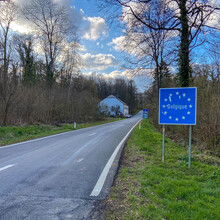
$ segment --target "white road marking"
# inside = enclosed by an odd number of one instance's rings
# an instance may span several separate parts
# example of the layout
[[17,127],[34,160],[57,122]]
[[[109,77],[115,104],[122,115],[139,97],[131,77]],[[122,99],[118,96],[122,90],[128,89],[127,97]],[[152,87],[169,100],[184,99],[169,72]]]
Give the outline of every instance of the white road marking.
[[79,163],[84,160],[84,158],[81,158],[75,162]]
[[96,134],[97,133],[91,133],[93,134],[89,134],[88,136],[92,136]]
[[125,126],[126,125],[122,125],[118,124],[120,125],[113,125],[112,128],[117,128]]
[[11,164],[13,165],[8,165],[4,167],[0,168],[0,171],[2,171],[11,167],[15,166],[17,164]]
[[112,154],[106,165],[103,170],[93,190],[90,195],[91,196],[97,197],[100,193],[102,189],[108,174],[111,167],[113,163],[118,152],[126,140],[129,136],[130,134],[133,130],[138,124],[142,119],[140,119],[131,129],[118,145]]

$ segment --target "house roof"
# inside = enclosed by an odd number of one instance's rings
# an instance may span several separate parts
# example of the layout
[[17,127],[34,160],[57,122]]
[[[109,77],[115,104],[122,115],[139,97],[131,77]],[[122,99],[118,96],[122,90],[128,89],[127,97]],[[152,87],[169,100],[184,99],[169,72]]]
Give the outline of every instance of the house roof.
[[106,98],[118,98],[113,95],[110,95]]
[[124,104],[124,105],[129,106],[127,104],[115,96],[114,95],[110,95],[106,98],[114,98],[118,100]]

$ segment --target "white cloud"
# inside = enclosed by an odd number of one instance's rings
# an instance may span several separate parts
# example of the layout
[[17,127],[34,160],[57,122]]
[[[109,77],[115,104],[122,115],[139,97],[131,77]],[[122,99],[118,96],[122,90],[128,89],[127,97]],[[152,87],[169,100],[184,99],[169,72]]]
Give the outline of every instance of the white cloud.
[[124,46],[123,47],[126,37],[125,36],[122,36],[112,39],[112,42],[109,43],[108,46],[113,46],[113,48],[117,51],[123,51],[125,49]]
[[133,80],[135,83],[139,91],[139,92],[143,92],[148,89],[152,82],[153,82],[153,78],[151,76],[151,69],[145,69],[138,68],[131,70],[127,69],[123,71],[114,71],[108,74],[106,73],[99,74],[92,72],[87,73],[84,75],[91,76],[98,78],[101,77],[107,79],[113,80],[119,78],[130,80]]
[[[129,59],[134,63],[139,62],[143,68],[143,66],[155,64],[154,63],[152,58],[154,54],[155,39],[157,36],[146,33],[138,33],[130,31],[127,35],[122,36],[112,39],[112,40],[108,45],[117,51],[121,51],[126,53],[129,55]],[[173,50],[175,42],[176,41],[171,41],[176,38],[178,33],[177,34],[174,30],[173,32],[164,32],[163,39],[165,41],[160,41],[160,48],[157,49],[167,48],[163,52],[163,56],[165,57],[167,61],[171,60],[175,54],[173,52],[171,55],[171,50]],[[161,38],[159,39],[162,39],[162,35]]]
[[86,52],[87,50],[85,46],[81,44],[77,44],[80,45],[78,47],[78,51],[82,52]]
[[114,67],[118,66],[119,63],[113,55],[109,54],[101,54],[93,55],[89,53],[85,53],[87,54],[82,55],[82,57],[84,68],[97,71],[102,70],[104,70],[110,67]]
[[[134,13],[135,14],[141,17],[144,13],[145,14],[149,7],[149,4],[143,3],[141,2],[129,1],[127,2],[126,2],[124,7],[122,7],[122,22],[126,24],[128,28],[134,27],[134,26],[138,27],[142,26],[141,22],[138,21],[134,16],[132,12],[133,11]],[[132,7],[132,11],[131,10]]]
[[62,63],[63,62],[67,61],[67,60],[72,62],[73,65],[74,63],[75,62],[76,62],[78,66],[79,64],[80,66],[80,55],[75,52],[77,51],[84,50],[84,47],[78,43],[76,42],[63,42],[62,50],[60,52],[58,56],[57,61]]
[[85,34],[84,33],[83,38],[87,39],[88,40],[92,40],[94,41],[98,39],[102,36],[106,36],[108,33],[107,27],[106,23],[104,19],[100,17],[85,17],[84,20],[89,22],[89,28]]
[[[85,39],[94,41],[108,34],[108,30],[107,25],[104,19],[100,17],[87,17],[82,9],[78,10],[72,5],[72,1],[70,0],[53,0],[54,2],[60,6],[64,6],[66,9],[71,23],[77,28],[79,36],[80,35]],[[32,24],[23,18],[22,13],[21,15],[17,21],[13,23],[12,27],[13,31],[14,31],[22,33],[29,34],[33,33],[34,29]],[[20,10],[25,4],[28,4],[32,1],[30,0],[27,3],[27,0],[12,0],[19,6]]]
[[[208,22],[207,20],[207,25],[213,27],[218,28],[219,30],[220,26],[220,12],[219,11],[215,11],[209,18]],[[220,8],[220,5],[219,6]]]
[[[124,1],[124,5],[122,8],[122,14],[121,21],[125,24],[128,29],[136,28],[134,29],[140,29],[145,25],[139,20],[135,18],[134,14],[138,15],[138,17],[148,20],[148,17],[155,16],[154,11],[159,9],[160,16],[158,16],[158,19],[162,18],[161,22],[164,22],[163,18],[168,19],[166,14],[164,14],[162,9],[158,7],[157,0],[156,4],[152,3],[147,4],[143,1]],[[208,0],[204,1],[200,0],[196,1],[196,3],[193,1],[187,0],[186,3],[187,10],[191,12],[188,14],[189,24],[193,24],[196,26],[201,24],[201,19],[205,19],[205,24],[212,27],[220,28],[220,14],[219,10],[212,11],[211,7],[216,8],[220,7],[220,0]],[[170,12],[168,13],[173,13],[174,17],[180,17],[180,8],[178,4],[178,1],[174,0],[161,0],[164,4],[164,9],[165,13],[169,8]],[[205,7],[201,14],[199,7]],[[196,19],[196,25],[194,23]],[[168,21],[168,26],[170,23]],[[199,15],[196,13],[199,12]],[[211,16],[208,15],[211,13]]]
[[[78,32],[82,31],[81,28],[82,27],[81,24],[83,20],[84,16],[84,12],[80,10],[81,11],[77,11],[75,7],[71,5],[71,0],[53,0],[53,2],[57,4],[66,8],[66,11],[71,23],[80,31]],[[27,21],[22,15],[22,12],[20,12],[20,14],[18,18],[12,25],[12,30],[23,34],[33,34],[34,30],[33,24],[32,23]],[[28,0],[13,0],[15,3],[19,8],[20,10],[26,4],[30,4],[31,0],[27,1]]]
[[125,36],[122,36],[112,39],[112,42],[107,45],[112,46],[117,51],[122,51],[134,56],[137,58],[142,58],[148,54],[149,54],[152,49],[149,45],[151,45],[152,39],[148,34],[136,33],[134,33],[130,32],[129,35]]
[[139,92],[143,92],[149,88],[153,81],[152,73],[152,69],[136,68],[134,69],[127,69],[123,71],[114,71],[109,74],[104,74],[104,77],[107,78],[122,78],[134,81],[139,91]]

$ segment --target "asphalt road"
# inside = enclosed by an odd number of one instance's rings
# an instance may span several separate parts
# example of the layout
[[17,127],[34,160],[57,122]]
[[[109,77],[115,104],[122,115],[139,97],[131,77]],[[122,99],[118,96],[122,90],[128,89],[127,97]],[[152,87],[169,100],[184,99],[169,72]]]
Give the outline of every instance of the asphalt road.
[[41,220],[72,219],[91,219],[90,213],[96,208],[96,201],[105,199],[109,192],[117,168],[121,150],[131,130],[141,118],[141,112],[132,118],[89,128],[78,130],[12,145],[0,148],[0,220],[24,220],[28,219],[33,220],[37,219]]

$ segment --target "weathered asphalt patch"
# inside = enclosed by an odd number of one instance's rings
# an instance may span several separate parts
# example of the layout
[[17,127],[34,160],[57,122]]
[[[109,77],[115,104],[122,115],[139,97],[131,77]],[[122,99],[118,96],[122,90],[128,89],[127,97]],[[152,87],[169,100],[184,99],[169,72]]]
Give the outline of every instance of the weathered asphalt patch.
[[89,217],[91,212],[94,208],[95,200],[88,200],[64,198],[39,197],[33,197],[23,196],[13,197],[5,196],[0,199],[0,219],[3,220],[45,220],[65,220],[72,219],[83,220],[92,219]]

